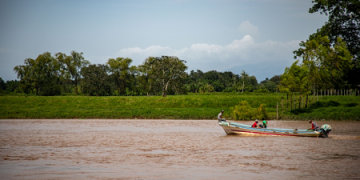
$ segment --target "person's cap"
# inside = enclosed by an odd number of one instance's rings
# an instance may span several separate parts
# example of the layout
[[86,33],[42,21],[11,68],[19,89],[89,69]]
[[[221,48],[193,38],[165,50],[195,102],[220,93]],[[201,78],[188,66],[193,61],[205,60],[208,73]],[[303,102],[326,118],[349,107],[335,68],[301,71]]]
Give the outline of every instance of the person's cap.
[[221,112],[224,112],[224,110],[221,110]]
[[256,122],[258,122],[257,118],[255,121]]

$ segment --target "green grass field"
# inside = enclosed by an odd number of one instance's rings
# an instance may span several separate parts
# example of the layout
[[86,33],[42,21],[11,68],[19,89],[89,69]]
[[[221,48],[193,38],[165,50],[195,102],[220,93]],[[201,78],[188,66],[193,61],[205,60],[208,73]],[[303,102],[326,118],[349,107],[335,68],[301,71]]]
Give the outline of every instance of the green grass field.
[[286,106],[286,94],[278,93],[259,94],[253,93],[205,93],[199,94],[179,95],[163,97],[159,96],[104,96],[100,97],[88,96],[53,96],[49,97],[39,96],[0,96],[0,119],[18,119],[22,118],[26,119],[45,118],[65,118],[63,119],[76,118],[82,119],[89,118],[114,118],[124,119],[126,118],[135,119],[215,119],[220,110],[225,109],[225,118],[232,119],[230,110],[242,100],[246,100],[253,108],[257,108],[261,104],[266,104],[267,111],[270,119],[276,119],[276,105],[279,101],[279,110],[281,119],[302,120],[314,119],[339,120],[360,120],[360,96],[324,96],[317,101],[312,102],[313,105],[306,109],[300,109],[290,112],[281,113],[281,98],[284,98],[284,110]]

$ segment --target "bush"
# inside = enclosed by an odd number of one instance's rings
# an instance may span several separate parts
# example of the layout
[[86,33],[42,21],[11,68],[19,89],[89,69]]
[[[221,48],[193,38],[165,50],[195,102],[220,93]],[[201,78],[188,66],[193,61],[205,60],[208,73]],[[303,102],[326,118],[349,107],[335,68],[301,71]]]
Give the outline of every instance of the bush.
[[265,104],[260,104],[259,108],[251,108],[250,104],[246,101],[244,100],[242,101],[232,109],[233,114],[233,118],[236,120],[245,120],[260,119],[264,118],[267,119],[268,117]]

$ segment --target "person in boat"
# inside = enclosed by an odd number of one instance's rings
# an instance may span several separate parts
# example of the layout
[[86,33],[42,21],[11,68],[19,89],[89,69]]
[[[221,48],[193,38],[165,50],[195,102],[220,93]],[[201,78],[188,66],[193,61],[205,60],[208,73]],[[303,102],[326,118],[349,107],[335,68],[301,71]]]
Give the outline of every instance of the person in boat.
[[226,122],[226,119],[223,119],[222,117],[224,110],[220,110],[222,111],[218,114],[218,121],[221,122]]
[[267,121],[263,118],[262,117],[263,122],[262,120],[263,123],[263,127],[266,128],[267,128]]
[[319,127],[316,123],[311,120],[309,120],[309,123],[313,126],[307,130],[310,130],[319,131]]
[[252,126],[252,128],[259,128],[258,120],[256,119]]

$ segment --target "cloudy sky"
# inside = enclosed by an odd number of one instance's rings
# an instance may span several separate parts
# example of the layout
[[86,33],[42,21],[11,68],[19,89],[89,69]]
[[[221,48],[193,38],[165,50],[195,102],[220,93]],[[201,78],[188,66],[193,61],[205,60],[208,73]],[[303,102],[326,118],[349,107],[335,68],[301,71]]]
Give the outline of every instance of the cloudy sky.
[[205,72],[211,70],[222,71],[232,71],[237,74],[244,70],[251,75],[255,75],[259,82],[267,77],[282,74],[286,66],[290,66],[294,61],[292,51],[298,48],[298,44],[323,25],[328,18],[324,15],[307,13],[312,5],[312,0],[100,0],[0,0],[0,76],[5,80],[12,80],[17,78],[13,68],[17,65],[21,65],[26,58],[35,58],[40,54],[47,52],[54,54],[58,52],[69,54],[73,50],[84,53],[84,57],[93,64],[104,64],[109,58],[126,57],[133,59],[132,65],[140,65],[147,57],[166,55],[175,56],[187,61],[188,71],[200,69]]

